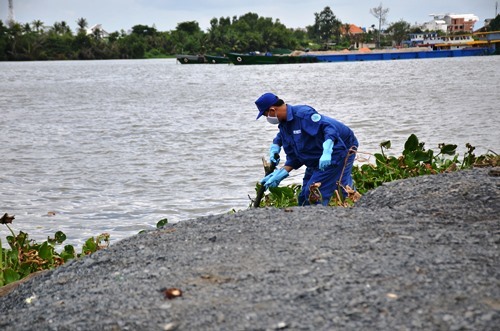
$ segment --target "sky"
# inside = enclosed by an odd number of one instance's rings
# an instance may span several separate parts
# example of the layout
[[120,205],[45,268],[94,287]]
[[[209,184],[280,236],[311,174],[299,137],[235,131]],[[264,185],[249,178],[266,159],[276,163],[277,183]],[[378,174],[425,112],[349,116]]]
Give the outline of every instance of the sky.
[[[402,19],[412,24],[431,21],[430,14],[473,14],[479,17],[479,21],[475,24],[475,29],[482,27],[485,19],[495,17],[497,0],[418,0],[414,1],[404,0],[339,0],[335,1],[307,0],[202,0],[196,1],[190,0],[14,0],[14,19],[21,23],[29,23],[39,19],[47,26],[51,26],[56,22],[65,21],[75,32],[77,27],[76,21],[80,18],[85,18],[90,26],[100,23],[106,32],[128,31],[135,25],[139,24],[153,26],[159,31],[175,30],[179,22],[196,21],[202,30],[207,31],[213,18],[239,17],[249,12],[257,14],[261,17],[267,17],[278,20],[288,28],[303,28],[314,23],[315,13],[319,13],[328,5],[336,16],[344,23],[351,23],[361,27],[378,26],[378,20],[370,13],[370,9],[382,4],[383,8],[388,8],[387,21],[389,25]],[[8,0],[0,0],[0,19],[6,24],[8,17]]]

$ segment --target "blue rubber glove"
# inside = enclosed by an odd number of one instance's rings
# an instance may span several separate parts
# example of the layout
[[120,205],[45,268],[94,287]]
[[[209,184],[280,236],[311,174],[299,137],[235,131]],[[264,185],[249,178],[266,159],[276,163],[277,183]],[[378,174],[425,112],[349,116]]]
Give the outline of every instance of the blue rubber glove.
[[277,187],[282,180],[289,176],[289,174],[284,168],[280,168],[282,169],[277,170],[263,178],[260,182],[267,189],[270,187]]
[[275,155],[276,154],[280,155],[279,154],[281,150],[281,147],[278,145],[273,143],[272,145],[271,143],[269,154],[270,152],[270,162],[275,164],[276,166],[279,164],[280,160],[279,156],[276,160]]
[[319,161],[319,169],[323,171],[325,168],[331,165],[332,158],[331,153],[332,155],[334,143],[331,139],[327,139],[323,144],[323,153]]

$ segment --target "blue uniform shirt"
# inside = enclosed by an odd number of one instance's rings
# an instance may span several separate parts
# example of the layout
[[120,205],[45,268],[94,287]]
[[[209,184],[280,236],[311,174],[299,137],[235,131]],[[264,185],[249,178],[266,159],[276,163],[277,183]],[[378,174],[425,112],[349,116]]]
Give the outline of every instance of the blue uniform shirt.
[[319,114],[316,110],[309,106],[305,105],[287,105],[287,118],[286,122],[280,122],[279,126],[279,132],[272,142],[283,147],[287,157],[285,166],[290,166],[294,169],[298,169],[303,165],[313,168],[317,168],[319,164],[319,160],[323,152],[323,142],[329,138],[334,142],[334,146],[332,154],[332,165],[336,165],[342,163],[347,155],[349,149],[353,146],[358,146],[357,140],[352,130],[344,124],[332,118]]

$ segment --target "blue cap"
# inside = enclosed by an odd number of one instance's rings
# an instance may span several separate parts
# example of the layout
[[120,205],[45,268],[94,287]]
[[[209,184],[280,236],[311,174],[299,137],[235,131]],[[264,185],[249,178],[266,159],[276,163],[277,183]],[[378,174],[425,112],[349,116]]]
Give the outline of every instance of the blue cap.
[[265,93],[256,100],[255,103],[259,111],[259,113],[256,119],[259,119],[263,114],[270,107],[276,103],[279,99],[275,94],[271,93]]

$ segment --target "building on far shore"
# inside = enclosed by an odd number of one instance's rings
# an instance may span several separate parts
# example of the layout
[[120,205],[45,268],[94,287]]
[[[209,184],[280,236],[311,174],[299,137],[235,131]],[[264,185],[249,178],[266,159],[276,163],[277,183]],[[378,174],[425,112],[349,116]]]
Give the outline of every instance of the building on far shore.
[[474,30],[474,25],[479,19],[478,17],[472,14],[465,14],[461,15],[446,15],[445,19],[448,25],[448,32],[461,32],[472,33]]
[[433,20],[426,22],[421,25],[421,29],[424,31],[438,31],[447,32],[447,24],[445,20],[444,19],[444,15],[439,15],[431,14],[429,15],[433,17]]
[[86,33],[88,34],[86,35],[92,35],[96,36],[100,38],[105,38],[109,37],[109,33],[102,28],[102,24],[96,24],[91,27],[87,29]]
[[422,30],[437,31],[442,31],[448,33],[472,33],[474,30],[474,25],[479,19],[476,15],[472,14],[430,14],[433,18],[433,20],[425,23],[422,26]]

